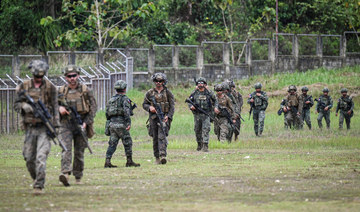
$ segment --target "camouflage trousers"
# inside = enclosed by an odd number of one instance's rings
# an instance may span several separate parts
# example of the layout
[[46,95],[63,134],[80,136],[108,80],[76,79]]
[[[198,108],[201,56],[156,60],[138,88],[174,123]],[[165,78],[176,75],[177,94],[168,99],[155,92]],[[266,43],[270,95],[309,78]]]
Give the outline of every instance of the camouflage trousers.
[[234,130],[233,129],[233,134],[234,132],[235,136],[238,136],[240,133],[241,124],[241,120],[240,117],[236,119],[236,123],[234,123],[234,126],[240,131]]
[[196,137],[196,141],[199,143],[209,143],[209,133],[211,128],[210,117],[204,114],[194,114],[194,129]]
[[153,119],[150,118],[150,122],[149,124],[150,126],[149,133],[153,138],[153,152],[155,157],[157,158],[162,157],[166,157],[167,155],[167,149],[168,141],[166,137],[167,136],[170,129],[171,120],[167,120],[169,121],[166,123],[165,135],[161,129],[160,124],[157,118]]
[[51,144],[50,139],[47,134],[45,126],[41,125],[42,126],[35,127],[27,126],[26,128],[24,145],[23,149],[23,153],[24,159],[26,163],[27,168],[32,178],[35,182],[33,185],[34,188],[44,188],[46,172],[46,161],[51,148]]
[[296,129],[300,129],[301,127],[301,117],[297,115],[298,114],[292,112],[288,112],[286,115],[286,119],[287,125],[291,128]]
[[322,112],[319,112],[317,119],[319,128],[322,129],[323,125],[322,124],[322,120],[324,117],[326,122],[327,128],[328,129],[330,129],[330,112],[326,112],[320,111]]
[[214,127],[215,134],[217,135],[219,141],[223,142],[226,141],[231,142],[232,132],[233,134],[231,126],[228,121],[226,117],[216,117]]
[[345,118],[347,129],[350,129],[351,115],[349,115],[345,112],[340,111],[339,122],[339,129],[343,129],[343,124]]
[[261,135],[263,131],[264,127],[265,113],[265,111],[263,110],[254,110],[253,113],[254,126],[254,130],[256,135],[260,134]]
[[[86,145],[84,140],[79,131],[75,130],[73,125],[69,123],[65,123],[62,121],[59,133],[59,137],[63,142],[67,149],[67,151],[62,150],[61,168],[61,172],[65,174],[67,173],[69,174],[73,173],[74,176],[78,179],[82,178],[83,174],[84,166],[84,153]],[[72,163],[72,149],[74,145],[74,155],[73,166]]]
[[304,121],[310,130],[311,128],[311,124],[310,113],[310,109],[306,109],[305,111],[304,109],[301,115],[301,119],[302,123],[301,127],[303,127],[304,123]]
[[287,113],[284,112],[284,128],[287,129],[289,128],[288,123],[286,117]]
[[111,159],[115,151],[116,151],[119,140],[120,139],[121,139],[124,147],[126,157],[127,156],[132,156],[132,140],[129,131],[126,130],[127,125],[126,127],[124,124],[120,124],[111,122],[110,125],[110,131],[109,146],[106,153],[106,157],[107,159]]

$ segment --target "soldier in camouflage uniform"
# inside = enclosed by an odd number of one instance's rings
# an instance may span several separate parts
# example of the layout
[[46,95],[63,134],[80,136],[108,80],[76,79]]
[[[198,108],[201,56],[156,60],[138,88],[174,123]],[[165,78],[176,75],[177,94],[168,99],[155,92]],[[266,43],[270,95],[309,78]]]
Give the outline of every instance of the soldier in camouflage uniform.
[[322,120],[324,116],[328,130],[329,128],[330,130],[330,111],[333,106],[333,102],[331,97],[328,95],[329,91],[329,89],[328,88],[324,88],[323,91],[323,95],[321,95],[318,99],[314,100],[318,102],[316,106],[316,112],[320,114],[318,115],[317,119],[319,128],[322,129]]
[[303,101],[302,96],[299,95],[295,92],[297,91],[296,86],[292,85],[288,87],[290,92],[286,97],[286,104],[283,108],[284,113],[285,112],[289,112],[286,114],[286,118],[287,124],[290,128],[299,129],[301,128],[301,119],[300,115],[302,114],[303,105]]
[[230,91],[236,102],[235,106],[236,116],[236,120],[235,127],[239,130],[235,130],[234,132],[235,136],[235,141],[237,140],[240,133],[241,123],[241,112],[243,104],[243,99],[242,95],[234,88],[236,87],[234,82],[232,80],[228,80],[229,88],[230,86],[231,91]]
[[343,123],[345,118],[347,128],[349,131],[350,127],[350,122],[353,115],[354,103],[349,95],[347,95],[348,90],[346,88],[342,88],[340,92],[341,92],[342,96],[338,99],[338,102],[336,110],[336,116],[338,116],[338,112],[340,109],[339,125],[339,129],[343,129]]
[[262,87],[261,83],[256,83],[254,86],[255,90],[254,92],[250,94],[248,99],[247,101],[250,105],[253,111],[254,129],[256,136],[261,136],[264,128],[265,111],[268,105],[268,98],[266,94],[266,92],[262,91]]
[[[231,92],[231,91],[228,79],[222,83],[223,93],[225,95],[231,100],[231,102],[234,114],[237,118],[239,116],[238,103],[237,101]],[[229,134],[230,138],[229,142],[231,142],[233,135],[235,132],[236,131],[232,128],[230,128]],[[234,124],[233,126],[235,126]]]
[[229,119],[226,117],[229,115],[232,122],[235,123],[236,121],[236,115],[234,112],[233,105],[230,99],[227,95],[222,92],[226,89],[224,89],[223,84],[217,84],[219,85],[215,85],[215,90],[217,94],[216,97],[218,103],[218,107],[214,107],[216,108],[214,110],[216,115],[215,120],[214,130],[216,135],[218,136],[218,140],[222,142],[226,140],[230,143],[231,142],[232,130],[231,124],[229,123]]
[[[84,84],[83,84],[78,80],[80,72],[79,68],[74,65],[69,65],[64,70],[64,75],[68,84],[64,85],[59,88],[59,108],[61,125],[59,133],[60,136],[68,150],[62,152],[61,169],[61,173],[58,180],[66,186],[70,186],[69,179],[69,175],[73,174],[76,180],[76,184],[81,184],[81,178],[83,177],[84,163],[84,151],[86,147],[87,138],[91,138],[93,135],[93,123],[97,108],[96,102],[92,91]],[[76,109],[83,123],[80,128],[76,126],[78,123],[70,117],[72,112],[69,107]],[[72,148],[74,145],[74,157],[73,166],[71,166],[72,162]]]
[[33,109],[23,96],[23,92],[33,98],[36,103],[40,99],[44,104],[52,117],[51,121],[54,127],[59,127],[60,123],[59,124],[58,104],[56,87],[47,80],[43,78],[50,67],[42,60],[34,60],[28,65],[33,75],[33,79],[25,81],[17,86],[16,91],[18,96],[15,101],[14,109],[21,114],[22,120],[22,126],[25,130],[25,138],[23,152],[24,159],[25,159],[27,168],[34,182],[33,186],[35,195],[43,193],[44,183],[45,185],[46,167],[46,161],[51,148],[50,138],[47,133],[47,129],[40,119],[35,117]]
[[288,123],[286,117],[286,116],[289,111],[285,112],[284,112],[283,108],[286,107],[287,101],[284,97],[284,100],[283,98],[280,104],[280,107],[282,111],[279,112],[278,113],[279,117],[281,114],[280,112],[282,112],[284,115],[284,128],[287,129],[289,128]]
[[311,124],[310,113],[310,109],[314,104],[314,100],[313,102],[312,96],[307,95],[307,93],[309,89],[305,86],[301,88],[303,101],[303,113],[301,115],[301,120],[302,124],[301,127],[303,127],[304,126],[304,120],[311,131]]
[[[210,90],[208,90],[207,86],[206,79],[200,76],[196,81],[196,89],[190,94],[189,99],[198,107],[204,111],[211,116],[212,111],[215,106],[217,107],[217,101],[214,93]],[[207,115],[197,110],[192,104],[188,103],[189,108],[194,115],[194,129],[198,146],[197,147],[197,151],[201,150],[204,152],[208,152],[209,134],[211,128],[210,117]]]
[[[166,164],[167,148],[168,143],[167,139],[168,133],[170,129],[175,109],[174,104],[174,97],[170,90],[165,86],[167,82],[166,75],[162,73],[155,73],[152,77],[152,79],[155,84],[155,88],[150,89],[146,92],[143,104],[143,109],[149,113],[149,123],[148,128],[149,134],[153,139],[153,149],[154,155],[156,159],[156,164]],[[164,114],[164,119],[162,123],[165,123],[166,126],[160,126],[161,119],[160,121],[155,113],[159,113],[161,111],[157,111],[155,106],[153,103],[153,99],[155,99],[156,105],[161,109]],[[165,132],[163,132],[161,128],[163,128]]]
[[124,146],[125,153],[127,158],[126,167],[137,167],[141,165],[132,161],[132,140],[129,131],[131,127],[131,121],[130,117],[133,113],[132,112],[131,101],[126,95],[126,90],[127,84],[122,80],[118,80],[114,85],[114,89],[116,90],[117,94],[112,97],[108,102],[106,107],[106,111],[107,125],[105,131],[107,135],[110,135],[109,144],[106,154],[105,168],[113,168],[118,167],[110,163],[112,156],[116,150],[120,138]]

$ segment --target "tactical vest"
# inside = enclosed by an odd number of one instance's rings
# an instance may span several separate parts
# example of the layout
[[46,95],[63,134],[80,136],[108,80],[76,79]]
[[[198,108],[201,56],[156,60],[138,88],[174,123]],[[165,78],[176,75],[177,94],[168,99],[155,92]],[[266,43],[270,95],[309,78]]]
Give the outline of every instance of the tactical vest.
[[[159,93],[153,89],[152,90],[150,94],[150,96],[154,96],[157,104],[160,106],[163,113],[168,113],[170,109],[170,105],[168,99],[168,92],[166,88],[164,88],[166,89]],[[151,104],[153,106],[154,106],[152,101]]]
[[344,99],[344,97],[341,97],[339,100],[339,108],[342,110],[346,111],[350,110],[351,106],[351,100],[347,95]]
[[126,95],[114,95],[108,102],[108,104],[106,109],[106,113],[108,117],[121,116],[125,115],[124,114],[123,105],[123,100],[125,96]]
[[194,100],[195,104],[196,104],[202,109],[206,111],[210,111],[212,107],[212,106],[209,94],[208,95],[208,91],[200,92],[201,91],[196,91],[193,95]]
[[293,106],[294,107],[298,107],[299,105],[299,97],[296,93],[295,95],[288,95],[287,102],[289,103],[287,103],[289,107]]
[[254,105],[255,107],[262,106],[263,105],[263,101],[260,97],[256,96],[256,95],[255,93],[254,101]]
[[[26,92],[29,96],[33,98],[34,102],[38,102],[39,99],[44,103],[47,108],[53,108],[49,104],[51,100],[51,83],[47,80],[42,81],[45,82],[45,86],[41,86],[40,88],[35,88],[32,84],[32,80],[28,80],[23,82],[23,87]],[[24,117],[24,123],[30,123],[34,124],[42,122],[40,118],[35,118],[33,114],[31,113],[26,113]]]
[[59,88],[59,94],[64,94],[64,97],[68,105],[72,107],[75,107],[78,112],[78,113],[82,115],[87,113],[90,112],[90,101],[89,99],[87,86],[85,84],[81,84],[80,86],[79,84],[79,88],[73,89],[69,89],[68,85],[65,85]]
[[322,95],[323,96],[319,96],[321,97],[319,98],[322,103],[326,106],[330,105],[330,97],[328,96],[326,97]]

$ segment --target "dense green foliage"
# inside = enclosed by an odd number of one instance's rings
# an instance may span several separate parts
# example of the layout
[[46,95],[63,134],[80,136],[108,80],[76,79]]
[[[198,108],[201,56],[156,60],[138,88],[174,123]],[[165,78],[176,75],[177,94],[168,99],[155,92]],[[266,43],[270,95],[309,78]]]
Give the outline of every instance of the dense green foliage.
[[[84,50],[93,50],[99,47],[141,47],[153,44],[199,44],[202,40],[235,41],[245,40],[249,37],[271,37],[275,30],[276,17],[275,12],[276,0],[242,0],[238,1],[226,0],[108,0],[98,1],[99,15],[96,14],[96,1],[44,0],[21,1],[17,0],[2,0],[0,10],[0,52],[11,54],[33,52],[45,52],[49,50],[67,50],[71,49]],[[345,31],[358,31],[360,26],[360,2],[356,0],[292,0],[290,1],[279,1],[279,32],[298,33],[308,33],[341,34]],[[102,29],[103,40],[99,40],[99,29]],[[335,41],[329,42],[329,46],[337,45]],[[352,42],[356,43],[358,38],[354,36]],[[108,26],[114,26],[111,30]],[[328,54],[336,54],[332,51]],[[109,40],[107,44],[104,40]]]

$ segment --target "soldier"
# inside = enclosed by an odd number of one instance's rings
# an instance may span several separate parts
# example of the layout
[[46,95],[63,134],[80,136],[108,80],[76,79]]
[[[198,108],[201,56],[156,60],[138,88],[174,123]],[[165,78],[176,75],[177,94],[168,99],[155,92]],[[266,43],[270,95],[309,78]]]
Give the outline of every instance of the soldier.
[[[153,139],[153,149],[154,155],[156,159],[156,164],[166,164],[167,148],[168,141],[167,140],[168,133],[170,129],[175,109],[174,104],[174,97],[170,90],[166,86],[167,80],[165,74],[161,73],[155,73],[152,77],[152,79],[155,84],[155,88],[150,89],[146,92],[143,104],[143,109],[149,113],[149,123],[148,128],[149,134]],[[159,120],[158,116],[163,119],[164,120]]]
[[[191,102],[195,103],[195,105],[188,103],[189,108],[194,115],[194,129],[198,146],[197,147],[197,151],[201,150],[204,152],[208,152],[209,134],[211,127],[210,119],[210,115],[215,105],[217,108],[217,101],[214,93],[210,90],[208,90],[207,86],[206,79],[200,76],[196,81],[196,89],[190,94],[189,98]],[[200,108],[200,112],[196,107]]]
[[223,84],[219,84],[215,86],[215,90],[217,93],[216,98],[218,103],[218,107],[213,108],[216,115],[215,120],[216,125],[214,125],[214,129],[215,133],[218,137],[218,141],[224,142],[226,139],[229,143],[231,142],[231,138],[232,126],[236,121],[236,115],[234,112],[233,106],[231,101],[229,97],[223,93],[224,89]]
[[324,117],[326,122],[327,128],[328,129],[330,129],[330,110],[333,106],[333,102],[331,97],[328,95],[329,91],[329,89],[328,88],[324,88],[323,91],[323,95],[322,95],[317,99],[314,100],[317,101],[316,109],[316,113],[320,113],[319,114],[317,119],[319,128],[322,129],[322,118]]
[[348,95],[347,94],[348,90],[346,88],[342,88],[340,92],[341,92],[342,96],[338,99],[338,102],[336,110],[336,116],[338,116],[338,112],[340,109],[339,125],[339,129],[343,129],[343,124],[345,118],[347,128],[349,131],[350,127],[350,122],[353,115],[354,104],[351,97]]
[[300,116],[302,113],[303,105],[303,101],[302,97],[297,94],[296,91],[297,91],[296,86],[292,85],[288,87],[290,92],[286,97],[286,104],[284,108],[283,106],[283,111],[288,113],[286,114],[286,118],[287,124],[290,128],[294,127],[294,129],[300,129],[301,127],[301,120]]
[[[79,68],[74,65],[69,65],[64,70],[64,75],[68,84],[64,85],[59,88],[59,108],[61,125],[59,134],[68,150],[62,152],[61,169],[61,173],[59,176],[59,181],[63,183],[64,186],[70,186],[69,179],[69,175],[73,174],[76,180],[76,184],[82,184],[81,179],[83,177],[84,163],[84,151],[87,146],[87,139],[92,137],[94,135],[93,126],[94,118],[96,114],[97,106],[93,93],[86,85],[81,83],[78,79],[80,73]],[[74,112],[79,114],[82,124],[79,128],[79,124],[74,118]],[[71,166],[72,160],[72,148],[74,145],[74,157],[73,166]]]
[[129,131],[131,127],[131,121],[130,117],[132,114],[131,100],[126,96],[126,90],[127,84],[122,80],[118,80],[114,85],[114,89],[116,90],[117,94],[112,97],[108,102],[106,108],[106,117],[109,122],[107,124],[108,129],[105,129],[110,133],[109,146],[106,153],[106,159],[104,167],[107,168],[114,168],[118,166],[111,164],[111,160],[112,156],[116,150],[120,137],[124,146],[125,153],[127,158],[126,167],[138,167],[141,165],[132,161],[132,140]]
[[305,86],[301,88],[303,101],[303,112],[301,115],[301,120],[302,124],[301,127],[303,127],[305,121],[309,129],[311,130],[311,124],[310,113],[310,109],[314,104],[314,100],[313,102],[312,96],[308,95],[307,94],[307,93],[309,89]]
[[287,129],[289,128],[288,123],[286,117],[286,116],[289,111],[285,112],[284,112],[283,108],[286,107],[287,101],[284,97],[284,100],[283,98],[280,104],[280,110],[278,111],[278,115],[280,116],[282,112],[284,115],[284,128]]
[[230,92],[234,98],[234,99],[236,102],[235,106],[236,116],[236,121],[235,126],[237,130],[234,130],[235,137],[235,141],[237,141],[238,137],[239,133],[240,135],[241,121],[241,112],[243,104],[243,99],[242,95],[234,88],[236,87],[234,82],[233,81],[229,79],[228,82],[228,84],[230,88]]
[[254,110],[253,111],[254,129],[256,136],[261,136],[264,128],[265,111],[268,105],[268,98],[266,94],[266,92],[262,91],[262,86],[259,82],[254,85],[255,91],[249,95],[247,102],[250,104],[251,108],[250,110]]
[[[229,83],[229,80],[226,80],[226,81],[222,83],[223,90],[223,94],[227,96],[231,101],[232,106],[234,114],[237,118],[240,114],[239,115],[238,105],[237,107],[238,103],[237,100],[236,100],[231,91]],[[229,134],[230,138],[229,142],[231,142],[233,135],[235,132],[236,130],[238,134],[239,132],[239,130],[231,128],[229,129]],[[235,126],[235,125],[236,124],[232,125]]]
[[18,96],[15,101],[14,109],[21,114],[22,120],[22,126],[25,131],[25,138],[23,151],[23,155],[26,162],[26,165],[31,177],[34,181],[33,186],[35,195],[42,194],[45,182],[46,170],[46,161],[51,148],[50,138],[47,133],[47,129],[43,122],[39,118],[34,116],[34,110],[30,104],[25,99],[23,94],[28,95],[36,102],[40,100],[42,101],[52,117],[51,121],[55,127],[59,127],[58,100],[56,87],[47,80],[43,78],[46,74],[49,68],[48,64],[41,60],[32,60],[28,66],[32,73],[33,77],[31,80],[26,80],[17,86],[16,91]]

